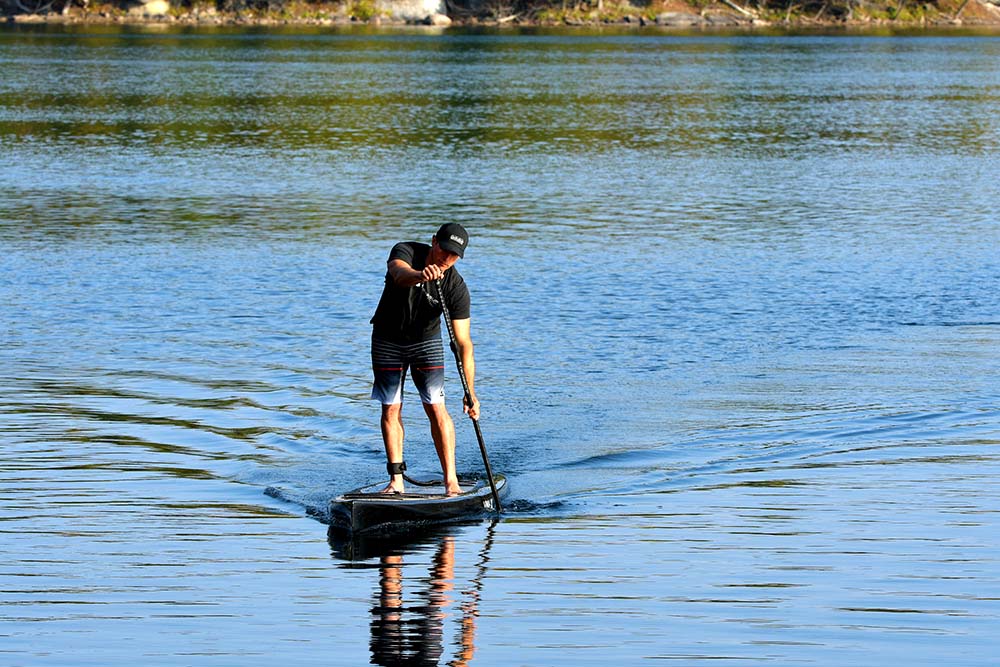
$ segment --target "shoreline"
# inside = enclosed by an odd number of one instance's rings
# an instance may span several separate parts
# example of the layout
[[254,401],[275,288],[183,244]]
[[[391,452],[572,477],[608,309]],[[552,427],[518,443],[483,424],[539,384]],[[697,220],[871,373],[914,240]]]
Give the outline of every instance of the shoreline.
[[531,15],[489,16],[436,14],[420,18],[396,18],[380,14],[358,16],[350,13],[352,5],[300,5],[274,12],[228,12],[202,7],[151,14],[144,9],[151,5],[137,5],[128,10],[109,5],[98,6],[90,10],[75,5],[63,11],[40,14],[17,13],[4,15],[1,20],[8,25],[119,25],[165,27],[359,27],[384,28],[411,27],[512,29],[523,28],[591,28],[656,29],[699,32],[741,31],[752,32],[783,31],[827,31],[842,32],[947,30],[967,28],[1000,29],[1000,7],[977,0],[956,3],[957,8],[950,12],[941,7],[907,19],[867,16],[848,18],[832,18],[779,12],[763,15],[728,0],[717,0],[708,4],[671,0],[654,10],[626,5],[611,7],[604,11],[548,10]]

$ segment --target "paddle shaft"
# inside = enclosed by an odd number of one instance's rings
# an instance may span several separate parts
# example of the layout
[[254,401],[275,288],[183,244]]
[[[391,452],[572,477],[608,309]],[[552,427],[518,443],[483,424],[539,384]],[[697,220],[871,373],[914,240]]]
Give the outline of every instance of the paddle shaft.
[[[437,279],[436,284],[438,295],[450,341],[451,347],[455,357],[459,376],[463,387],[466,405],[471,407],[473,402],[472,395],[457,341],[451,316],[443,294],[441,279]],[[502,511],[501,504],[478,419],[470,415],[476,435],[492,493],[496,511],[498,514]]]

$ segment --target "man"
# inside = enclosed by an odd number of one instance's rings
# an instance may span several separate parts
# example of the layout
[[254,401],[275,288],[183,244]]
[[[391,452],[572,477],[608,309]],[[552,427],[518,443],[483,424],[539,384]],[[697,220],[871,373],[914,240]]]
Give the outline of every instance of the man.
[[383,493],[404,493],[403,426],[401,416],[403,386],[407,370],[411,370],[413,381],[420,394],[442,470],[446,493],[451,496],[460,493],[455,464],[455,432],[453,422],[445,407],[444,386],[444,354],[440,323],[442,294],[452,318],[458,352],[463,362],[471,396],[471,404],[463,400],[465,413],[478,420],[480,406],[474,391],[475,364],[470,329],[470,295],[463,279],[453,265],[463,257],[469,240],[466,230],[458,223],[442,225],[429,244],[410,242],[397,243],[390,252],[384,290],[372,320],[372,360],[374,379],[372,397],[382,403],[381,426],[390,480]]

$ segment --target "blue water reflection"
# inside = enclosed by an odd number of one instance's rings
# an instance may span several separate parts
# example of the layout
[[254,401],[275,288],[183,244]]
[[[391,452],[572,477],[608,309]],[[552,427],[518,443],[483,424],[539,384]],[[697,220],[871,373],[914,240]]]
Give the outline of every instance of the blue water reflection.
[[[1000,193],[996,177],[1000,40],[987,36],[862,37],[665,34],[179,31],[0,28],[0,413],[5,417],[0,460],[0,648],[13,664],[167,664],[361,664],[401,660],[573,666],[661,662],[988,665],[996,651],[998,530]],[[493,466],[511,479],[512,499],[500,524],[465,526],[386,553],[331,554],[320,521],[331,496],[377,479],[384,469],[375,407],[369,401],[368,320],[380,292],[386,253],[398,239],[426,240],[438,224],[455,219],[474,231],[463,274],[471,286],[483,429]],[[418,476],[437,467],[419,408],[407,403],[408,461]],[[474,473],[481,464],[471,426],[459,419],[459,468]],[[473,624],[475,653],[465,654],[462,636]]]

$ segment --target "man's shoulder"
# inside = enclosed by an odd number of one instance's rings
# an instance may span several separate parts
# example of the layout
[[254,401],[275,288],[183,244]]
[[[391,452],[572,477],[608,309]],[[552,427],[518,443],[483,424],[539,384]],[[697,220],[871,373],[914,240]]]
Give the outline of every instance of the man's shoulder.
[[445,276],[445,283],[450,286],[457,287],[465,287],[466,284],[464,278],[456,267],[452,266],[448,270]]
[[403,259],[409,262],[414,258],[424,255],[429,251],[430,246],[424,243],[408,241],[403,241],[394,245],[389,256],[389,260],[398,259]]
[[430,245],[421,242],[411,241],[403,241],[398,243],[393,247],[405,247],[410,248],[416,250],[430,250]]

